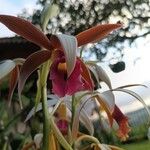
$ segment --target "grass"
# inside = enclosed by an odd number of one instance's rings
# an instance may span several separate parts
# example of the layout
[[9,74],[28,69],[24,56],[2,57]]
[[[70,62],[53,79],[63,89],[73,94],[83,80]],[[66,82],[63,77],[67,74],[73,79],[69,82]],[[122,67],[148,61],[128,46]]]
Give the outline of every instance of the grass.
[[146,140],[144,141],[134,143],[126,144],[119,147],[126,149],[124,150],[150,150],[150,141]]

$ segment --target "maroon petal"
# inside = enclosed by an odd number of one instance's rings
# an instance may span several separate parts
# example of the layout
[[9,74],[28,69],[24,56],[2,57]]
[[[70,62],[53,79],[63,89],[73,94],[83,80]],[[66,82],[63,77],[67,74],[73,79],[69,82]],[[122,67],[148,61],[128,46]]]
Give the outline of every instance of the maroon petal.
[[8,96],[9,106],[10,106],[13,94],[17,84],[19,75],[19,68],[17,65],[12,71],[10,76],[9,87],[9,91]]
[[76,36],[78,42],[78,46],[81,46],[87,44],[91,42],[97,42],[97,41],[102,39],[106,36],[112,31],[114,30],[122,27],[122,24],[106,24],[102,25],[98,25],[82,32],[77,35]]
[[84,86],[83,88],[83,83],[81,79],[81,66],[79,61],[77,61],[74,69],[72,73],[67,80],[67,89],[66,94],[71,95],[80,90],[83,90]]
[[81,65],[82,71],[81,73],[82,77],[83,81],[84,79],[84,87],[89,90],[93,90],[94,88],[93,80],[92,79],[90,73],[88,69],[84,63],[80,58],[77,58],[78,62],[79,60]]
[[64,97],[66,93],[65,94],[66,89],[65,91],[66,87],[66,83],[65,76],[64,72],[60,72],[58,69],[59,62],[60,63],[64,62],[64,57],[63,59],[57,58],[59,59],[55,60],[51,66],[50,71],[50,80],[52,80],[52,83],[53,89],[52,89],[54,93],[60,97]]
[[0,22],[4,24],[6,26],[12,31],[32,42],[40,46],[41,47],[43,47],[49,50],[53,49],[52,48],[52,46],[48,38],[37,28],[31,23],[30,22],[20,18],[12,16],[6,15],[0,15]]
[[18,83],[18,90],[19,97],[20,99],[21,93],[22,91],[25,83],[27,79],[33,71],[35,71],[37,68],[38,67],[43,63],[49,59],[50,59],[51,55],[51,52],[47,50],[41,50],[43,51],[39,51],[34,53],[27,58],[21,69]]
[[56,125],[57,123],[57,126],[63,135],[67,135],[68,129],[68,121],[63,119],[59,119],[61,120],[57,121]]

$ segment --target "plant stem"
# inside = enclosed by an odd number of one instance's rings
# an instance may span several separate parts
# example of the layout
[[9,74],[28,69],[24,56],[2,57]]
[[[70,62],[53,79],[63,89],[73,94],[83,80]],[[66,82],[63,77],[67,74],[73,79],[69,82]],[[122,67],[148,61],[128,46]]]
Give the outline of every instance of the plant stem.
[[63,136],[59,129],[58,128],[54,121],[53,116],[50,116],[50,123],[53,131],[57,139],[62,146],[65,150],[73,150],[71,146],[66,140]]
[[76,107],[75,96],[73,94],[72,98],[72,102],[71,105],[72,109],[72,113],[71,124],[71,128],[72,130],[73,120],[74,122],[74,117],[76,109]]
[[43,131],[43,150],[49,150],[49,136],[50,130],[49,117],[47,105],[47,91],[45,87],[42,87],[42,100],[43,114],[44,118]]
[[42,69],[40,73],[41,73],[41,83],[40,81],[41,89],[41,95],[42,101],[43,115],[44,119],[43,128],[43,150],[50,150],[49,144],[49,140],[50,128],[49,115],[47,101],[47,78],[49,71],[50,61],[47,61],[47,62],[43,64]]
[[82,135],[84,136],[80,136],[75,142],[75,146],[77,147],[81,141],[85,140],[86,141],[90,141],[96,144],[100,144],[100,142],[98,141],[99,140],[94,137],[89,135]]

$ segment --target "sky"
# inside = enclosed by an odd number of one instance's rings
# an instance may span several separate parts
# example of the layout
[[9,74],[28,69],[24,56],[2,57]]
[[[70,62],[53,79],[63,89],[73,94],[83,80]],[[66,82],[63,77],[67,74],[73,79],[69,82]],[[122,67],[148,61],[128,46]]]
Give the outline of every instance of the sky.
[[[149,68],[150,60],[150,36],[145,39],[139,38],[136,42],[133,47],[129,47],[124,50],[125,54],[123,58],[126,64],[126,70],[119,73],[113,73],[109,68],[109,67],[104,64],[101,64],[107,72],[111,80],[113,88],[120,86],[129,84],[140,83],[144,83],[148,85],[150,88],[150,66]],[[20,13],[21,13],[24,8],[27,9],[30,14],[32,14],[34,8],[37,8],[36,1],[38,0],[0,0],[0,6],[1,4],[0,10],[0,14],[16,15]],[[116,94],[116,103],[124,109],[124,111],[127,111],[135,109],[142,107],[141,103],[136,102],[131,96],[127,96],[126,94]],[[134,89],[135,91],[139,92],[141,96],[145,99],[147,104],[150,104],[150,99],[147,98],[150,97],[150,89],[143,89],[143,87],[139,87]],[[0,37],[5,37],[12,36],[15,34],[14,33],[7,29],[4,25],[0,24]]]
[[[0,0],[0,14],[14,15],[15,16],[20,13],[21,13],[23,9],[27,9],[30,14],[34,13],[33,12],[33,8],[37,8],[36,2],[38,1],[36,0]],[[0,26],[0,37],[14,36],[13,35],[15,34],[13,33],[4,26],[1,23]]]

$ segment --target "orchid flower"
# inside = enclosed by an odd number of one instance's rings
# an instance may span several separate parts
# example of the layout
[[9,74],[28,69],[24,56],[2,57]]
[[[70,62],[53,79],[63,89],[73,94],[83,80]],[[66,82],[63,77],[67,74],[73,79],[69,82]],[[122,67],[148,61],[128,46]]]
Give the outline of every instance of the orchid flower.
[[78,91],[87,90],[93,90],[93,84],[91,87],[89,84],[86,80],[82,73],[83,73],[83,70],[79,59],[76,60],[76,63],[73,72],[69,75],[71,76],[67,77],[67,71],[65,59],[64,55],[63,55],[60,50],[60,55],[58,56],[57,57],[52,64],[50,70],[50,80],[52,80],[53,92],[54,93],[59,96],[62,97],[63,97],[67,94],[68,95],[72,95]]
[[[51,55],[54,50],[62,50],[64,54],[66,64],[67,76],[67,82],[65,85],[65,89],[66,90],[61,93],[57,93],[61,96],[63,96],[66,94],[71,94],[77,91],[82,88],[84,89],[93,88],[93,84],[88,70],[87,68],[81,60],[77,58],[76,54],[77,46],[81,46],[87,44],[91,42],[95,42],[103,38],[107,35],[112,31],[121,27],[122,27],[122,24],[113,24],[97,25],[97,26],[87,30],[80,33],[76,36],[59,35],[55,35],[53,36],[49,39],[37,28],[34,25],[27,21],[23,19],[17,17],[6,15],[0,15],[0,22],[7,26],[9,29],[20,35],[30,41],[46,49],[45,51],[40,51],[35,53],[28,57],[23,66],[21,70],[20,75],[18,86],[19,93],[20,95],[24,86],[25,82],[31,73],[41,64],[51,58]],[[71,86],[67,86],[72,82],[77,81],[77,80],[74,80],[75,78],[69,76],[74,76],[74,72],[78,74],[78,81],[79,84],[75,84],[74,87],[76,89],[71,88]],[[64,85],[65,84],[59,86],[61,87],[56,87],[54,83],[58,81],[56,77],[54,82],[53,80],[53,91],[57,91],[56,93],[60,91],[57,89],[62,89]],[[74,70],[79,63],[80,61],[81,67],[79,67],[79,71]],[[81,83],[86,85],[81,87]],[[89,86],[87,88],[87,84],[88,82]],[[81,81],[80,81],[81,76],[83,76],[82,77]],[[53,63],[56,64],[56,61]],[[80,76],[80,73],[83,75]],[[80,70],[82,67],[82,71]]]
[[[67,149],[72,149],[63,136],[68,132],[68,127],[69,120],[65,117],[60,117],[54,121],[53,116],[49,117],[49,114],[47,108],[46,83],[47,79],[47,75],[50,74],[49,78],[52,82],[52,92],[59,97],[64,97],[67,95],[74,95],[78,92],[84,91],[93,92],[94,86],[89,69],[83,61],[77,55],[77,49],[81,46],[92,42],[96,42],[102,39],[112,31],[121,27],[121,24],[114,24],[98,25],[94,27],[82,32],[75,36],[71,36],[62,34],[51,35],[51,38],[46,37],[42,32],[29,22],[20,18],[12,16],[4,15],[0,15],[0,22],[7,26],[11,30],[25,38],[41,47],[41,51],[37,51],[29,56],[24,63],[21,69],[20,74],[18,81],[18,92],[20,97],[23,88],[25,83],[30,74],[40,66],[39,86],[38,97],[41,98],[40,92],[42,92],[42,106],[44,110],[44,122],[43,139],[49,139],[49,133],[48,133],[50,126],[54,131],[55,136],[59,139],[62,139],[58,141]],[[72,121],[71,134],[73,143],[77,139],[78,135],[79,121],[81,118],[79,117],[82,113],[83,123],[88,122],[88,119],[85,119],[87,116],[83,108],[84,105],[89,99],[93,100],[93,98],[99,102],[103,106],[106,111],[111,125],[113,117],[111,116],[113,111],[114,106],[110,105],[115,103],[113,97],[112,98],[111,103],[105,101],[105,94],[101,95],[100,94],[96,95],[89,94],[87,97],[83,94],[75,105],[78,106],[76,110],[71,108],[72,114]],[[43,144],[47,150],[49,146],[48,143],[43,140]],[[109,86],[111,89],[110,81],[105,77],[104,80]],[[93,131],[91,123],[89,123],[89,130],[93,135]],[[85,100],[85,102],[81,103],[82,100]],[[107,75],[104,73],[103,77]],[[66,103],[66,107],[68,107]]]

